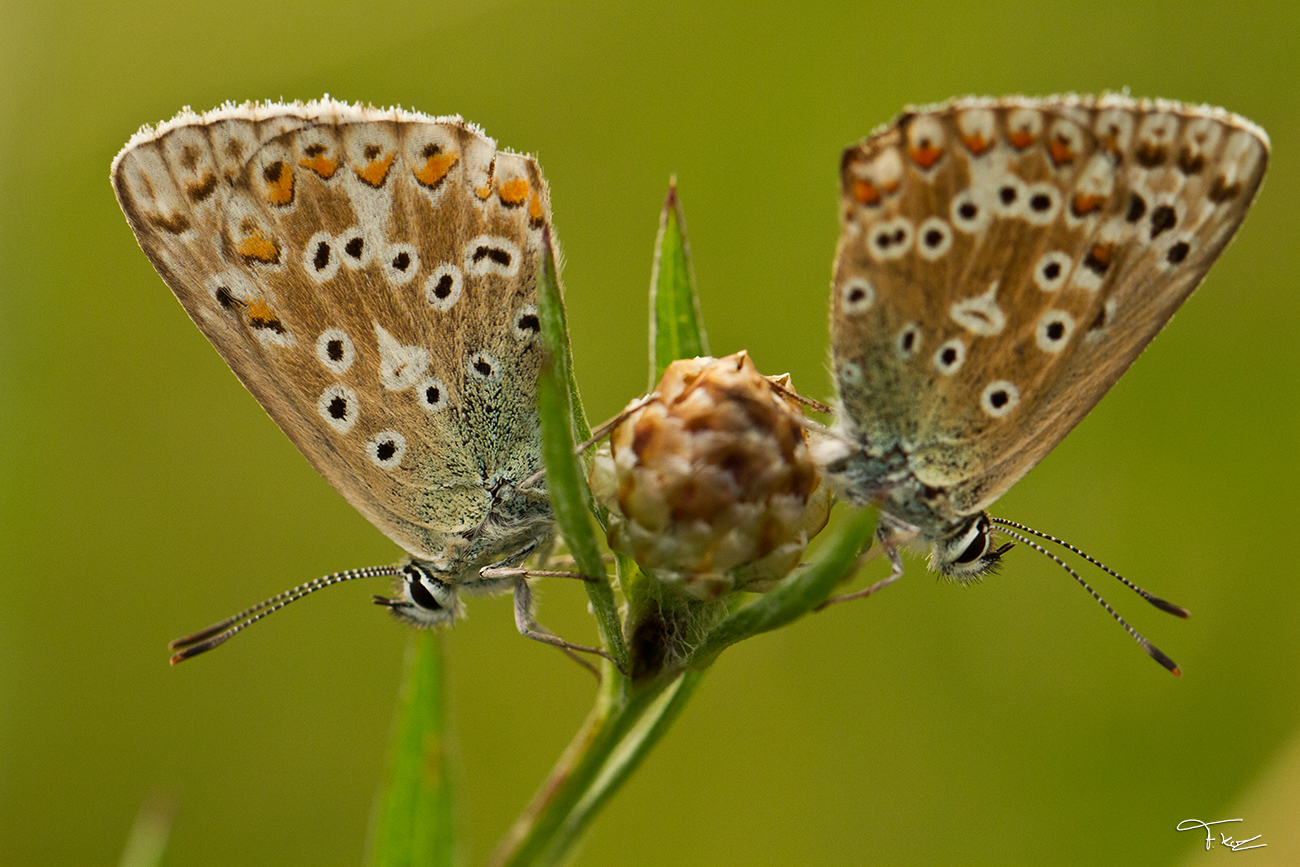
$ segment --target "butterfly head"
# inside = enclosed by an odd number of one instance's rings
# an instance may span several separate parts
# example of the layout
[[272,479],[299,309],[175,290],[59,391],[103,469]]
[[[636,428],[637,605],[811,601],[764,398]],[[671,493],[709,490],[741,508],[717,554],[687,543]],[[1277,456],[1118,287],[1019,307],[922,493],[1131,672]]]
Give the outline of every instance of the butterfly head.
[[981,512],[957,524],[952,532],[937,540],[932,544],[929,562],[930,569],[960,581],[971,581],[996,572],[1005,553],[1013,547],[1013,543],[1008,543],[995,547],[992,534],[993,527],[987,514]]
[[418,628],[431,628],[450,625],[463,614],[463,606],[454,585],[440,579],[436,573],[426,566],[411,560],[402,567],[395,583],[395,597],[373,596],[374,603],[389,608],[398,619]]

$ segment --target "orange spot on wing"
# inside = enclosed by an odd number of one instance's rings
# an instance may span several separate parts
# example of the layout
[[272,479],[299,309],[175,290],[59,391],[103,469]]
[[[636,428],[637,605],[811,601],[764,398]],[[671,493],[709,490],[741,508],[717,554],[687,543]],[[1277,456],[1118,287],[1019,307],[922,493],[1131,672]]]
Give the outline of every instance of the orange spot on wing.
[[1090,257],[1104,267],[1110,264],[1113,251],[1113,245],[1105,244],[1095,244],[1090,251]]
[[498,191],[499,197],[503,204],[514,206],[523,203],[528,193],[529,185],[527,179],[517,178],[500,184]]
[[299,165],[311,171],[321,178],[327,180],[331,178],[337,170],[338,166],[337,161],[327,157],[322,154],[317,154],[301,160]]
[[936,163],[942,154],[942,149],[935,147],[930,141],[925,141],[919,147],[909,148],[908,153],[914,163],[924,169],[929,169]]
[[1033,144],[1035,140],[1035,136],[1029,130],[1014,130],[1008,133],[1008,139],[1013,146],[1018,150],[1022,150]]
[[237,251],[241,257],[265,263],[276,263],[279,258],[279,249],[273,240],[267,238],[259,231],[255,231],[243,239],[237,246]]
[[961,136],[963,143],[973,155],[978,156],[985,152],[990,147],[990,142],[981,135],[977,133],[969,136]]
[[864,179],[855,179],[853,185],[853,195],[856,201],[864,205],[874,206],[880,204],[882,197],[881,193],[871,181]]
[[370,186],[377,188],[383,184],[394,160],[395,154],[391,152],[382,157],[373,160],[364,167],[356,170],[358,177]]
[[489,183],[476,189],[474,191],[478,198],[485,200],[489,198],[491,194],[491,184]]
[[294,173],[292,167],[285,163],[278,163],[277,173],[272,177],[267,177],[266,197],[268,202],[273,205],[282,206],[288,205],[293,201],[294,189]]
[[1072,200],[1071,207],[1072,213],[1078,217],[1082,217],[1101,209],[1105,203],[1105,197],[1097,195],[1089,195],[1080,193],[1075,195]]
[[250,318],[268,321],[276,318],[274,313],[267,303],[263,300],[259,298],[253,300],[248,304],[247,311]]
[[539,223],[543,220],[544,212],[538,195],[535,192],[530,195],[528,203],[528,212],[530,220],[534,223]]
[[1072,162],[1075,155],[1068,142],[1061,138],[1055,138],[1048,143],[1049,154],[1055,166],[1060,166]]
[[433,187],[440,183],[459,159],[459,155],[453,151],[446,153],[435,153],[428,156],[424,167],[414,170],[414,177],[424,186]]

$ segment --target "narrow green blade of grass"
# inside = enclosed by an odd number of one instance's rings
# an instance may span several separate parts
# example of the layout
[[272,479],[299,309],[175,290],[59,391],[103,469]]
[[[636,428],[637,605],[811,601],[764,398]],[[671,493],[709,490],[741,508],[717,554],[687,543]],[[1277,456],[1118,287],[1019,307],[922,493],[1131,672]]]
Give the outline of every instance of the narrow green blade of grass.
[[398,716],[390,751],[387,778],[377,801],[371,827],[370,867],[448,867],[461,861],[455,826],[455,789],[447,732],[446,685],[441,632],[415,631],[408,646],[405,677],[399,701]]
[[683,214],[674,177],[671,182],[661,215],[660,226],[656,241],[651,282],[650,345],[653,365],[650,389],[654,388],[668,365],[674,360],[708,355],[709,351],[691,264]]
[[177,803],[171,798],[162,794],[155,794],[144,803],[137,814],[120,861],[120,867],[157,867],[162,863],[177,810]]
[[538,273],[538,303],[544,354],[538,384],[538,405],[547,488],[560,531],[580,573],[600,580],[585,583],[605,648],[627,669],[627,653],[622,636],[620,620],[591,518],[591,495],[574,454],[574,413],[572,398],[575,389],[570,371],[567,328],[548,227],[544,233],[543,266]]

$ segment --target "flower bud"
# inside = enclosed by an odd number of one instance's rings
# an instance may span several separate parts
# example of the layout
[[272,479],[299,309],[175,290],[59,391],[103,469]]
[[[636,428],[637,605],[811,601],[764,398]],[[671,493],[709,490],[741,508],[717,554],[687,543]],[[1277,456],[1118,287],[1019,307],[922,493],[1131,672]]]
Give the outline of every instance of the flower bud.
[[810,538],[826,525],[831,498],[809,453],[799,405],[772,384],[788,389],[789,375],[766,379],[743,351],[727,357],[680,360],[668,366],[653,396],[632,402],[633,409],[611,432],[609,446],[598,453],[591,475],[592,492],[611,510],[609,541],[612,549],[631,557],[657,578],[677,583],[698,599],[715,599],[733,590],[765,590],[794,569]]

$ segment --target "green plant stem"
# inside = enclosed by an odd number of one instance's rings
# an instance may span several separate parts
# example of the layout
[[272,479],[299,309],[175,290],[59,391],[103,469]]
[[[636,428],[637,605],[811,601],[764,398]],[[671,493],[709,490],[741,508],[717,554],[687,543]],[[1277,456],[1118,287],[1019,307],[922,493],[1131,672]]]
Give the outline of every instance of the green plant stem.
[[699,671],[682,673],[634,686],[624,677],[607,678],[591,714],[491,860],[494,867],[515,867],[558,864],[579,840],[593,818],[649,752],[678,715],[704,674]]

